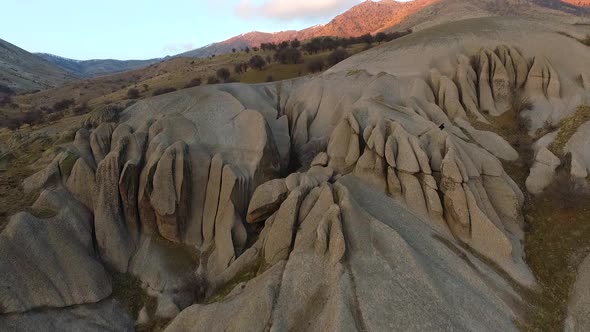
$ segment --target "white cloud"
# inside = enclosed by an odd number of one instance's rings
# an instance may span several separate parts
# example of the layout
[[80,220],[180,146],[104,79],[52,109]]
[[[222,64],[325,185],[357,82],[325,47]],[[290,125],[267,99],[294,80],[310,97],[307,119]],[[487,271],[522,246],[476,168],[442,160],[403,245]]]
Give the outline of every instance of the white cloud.
[[260,4],[253,3],[252,0],[243,0],[234,8],[237,15],[243,18],[264,17],[274,19],[278,19],[287,20],[331,17],[344,11],[361,2],[361,0],[266,0]]
[[193,43],[187,42],[189,43],[171,43],[164,45],[163,50],[165,52],[167,52],[178,53],[192,50],[196,47]]

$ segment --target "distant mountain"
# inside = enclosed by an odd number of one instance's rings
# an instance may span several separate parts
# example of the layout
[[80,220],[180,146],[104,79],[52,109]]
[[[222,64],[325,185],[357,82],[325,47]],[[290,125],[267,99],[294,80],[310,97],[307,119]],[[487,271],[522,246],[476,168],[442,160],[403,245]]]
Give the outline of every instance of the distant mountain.
[[561,0],[564,2],[574,5],[582,7],[585,7],[590,6],[590,0]]
[[255,31],[230,38],[230,39],[180,54],[177,56],[194,57],[206,57],[216,54],[230,53],[233,48],[240,49],[259,45],[266,42],[278,42],[295,39],[304,40],[322,36],[349,37],[382,31],[402,30],[410,28],[415,29],[420,29],[442,23],[477,17],[485,17],[503,15],[530,17],[539,17],[564,21],[570,23],[577,23],[581,19],[589,23],[590,0],[512,0],[416,0],[408,2],[399,2],[392,0],[373,1],[369,0],[361,3],[334,18],[328,24],[315,26],[299,31],[294,30],[269,33]]
[[77,76],[84,78],[88,78],[115,73],[141,68],[155,63],[162,62],[162,58],[143,60],[121,60],[107,59],[85,60],[78,60],[66,58],[51,54],[43,53],[38,53],[36,54],[49,62]]
[[372,1],[366,1],[337,16],[327,24],[323,25],[317,25],[300,31],[292,30],[270,33],[261,32],[255,31],[236,36],[222,42],[216,43],[194,50],[180,54],[177,56],[196,57],[206,57],[215,54],[221,54],[231,52],[232,48],[240,49],[260,45],[261,43],[272,42],[276,43],[287,40],[297,39],[304,40],[322,36],[349,37],[362,35],[368,33],[373,33],[379,30],[399,8],[405,6],[405,4],[392,0],[383,0],[378,2]]
[[45,89],[55,87],[76,79],[76,75],[66,71],[48,62],[42,58],[5,41],[0,39],[0,85],[6,86],[16,92],[22,92]]

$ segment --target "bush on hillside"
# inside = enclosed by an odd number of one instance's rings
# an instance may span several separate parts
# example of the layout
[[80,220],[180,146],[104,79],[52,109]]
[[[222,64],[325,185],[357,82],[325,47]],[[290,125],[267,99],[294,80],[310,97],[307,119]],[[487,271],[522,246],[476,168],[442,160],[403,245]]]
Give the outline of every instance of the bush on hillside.
[[88,113],[89,111],[90,113],[90,109],[88,106],[86,102],[85,102],[80,105],[75,107],[73,111],[75,115],[79,115]]
[[73,99],[64,99],[62,100],[57,102],[53,105],[53,109],[55,112],[59,112],[67,109],[74,105],[74,103],[75,103]]
[[321,59],[315,59],[308,63],[307,67],[310,72],[315,73],[323,71],[325,64],[325,62]]
[[259,55],[253,55],[255,56],[251,57],[248,63],[250,66],[251,67],[258,70],[262,70],[266,65],[267,64],[265,60]]
[[225,82],[226,81],[230,78],[231,73],[230,73],[229,69],[225,68],[221,68],[216,71],[216,76],[221,80]]
[[203,83],[202,82],[201,78],[194,78],[186,84],[185,88],[189,88],[199,86]]
[[127,98],[130,99],[135,99],[139,98],[140,94],[139,90],[135,88],[129,88],[127,92]]
[[156,96],[172,92],[176,91],[176,88],[170,87],[166,88],[160,88],[153,91],[152,96]]
[[333,66],[334,65],[342,61],[350,56],[350,54],[345,50],[341,48],[335,50],[328,56],[328,60],[329,64]]

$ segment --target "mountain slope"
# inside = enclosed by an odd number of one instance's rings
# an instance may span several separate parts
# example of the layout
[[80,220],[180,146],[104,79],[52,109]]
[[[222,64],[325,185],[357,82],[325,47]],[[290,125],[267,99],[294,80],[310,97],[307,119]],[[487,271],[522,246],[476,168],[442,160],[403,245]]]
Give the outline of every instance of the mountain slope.
[[563,1],[555,0],[417,0],[403,3],[392,0],[381,1],[366,1],[337,16],[327,24],[312,27],[298,31],[284,31],[272,33],[252,32],[233,37],[227,40],[184,53],[178,56],[197,57],[203,57],[230,52],[234,48],[238,49],[255,46],[265,42],[279,42],[296,38],[303,40],[321,36],[349,37],[389,30],[421,29],[433,26],[437,24],[451,22],[471,18],[505,15],[535,18],[552,19],[568,23],[589,22],[590,9],[583,6],[590,5],[590,0],[567,0]]
[[141,68],[162,61],[162,59],[160,58],[144,60],[124,60],[104,59],[82,60],[69,59],[51,54],[41,53],[36,54],[49,62],[75,75],[86,78],[94,77],[124,71]]
[[366,1],[337,16],[327,24],[314,26],[300,31],[291,30],[272,33],[260,32],[256,31],[236,36],[222,42],[216,43],[194,50],[180,54],[180,56],[197,57],[206,57],[215,54],[228,53],[234,48],[238,49],[246,47],[256,46],[262,43],[269,42],[273,42],[278,43],[285,40],[298,39],[303,40],[321,36],[352,37],[375,32],[381,28],[399,9],[408,5],[392,0],[383,0],[378,2],[370,1]]
[[4,85],[17,92],[39,90],[58,86],[64,83],[74,80],[76,76],[46,61],[40,57],[26,51],[12,44],[0,39],[0,84]]
[[557,0],[504,0],[500,1],[494,0],[416,0],[410,6],[403,8],[385,24],[385,30],[401,30],[410,28],[414,30],[420,30],[442,24],[472,18],[503,16],[516,16],[526,18],[534,18],[571,24],[576,23],[586,23],[590,21],[590,9]]

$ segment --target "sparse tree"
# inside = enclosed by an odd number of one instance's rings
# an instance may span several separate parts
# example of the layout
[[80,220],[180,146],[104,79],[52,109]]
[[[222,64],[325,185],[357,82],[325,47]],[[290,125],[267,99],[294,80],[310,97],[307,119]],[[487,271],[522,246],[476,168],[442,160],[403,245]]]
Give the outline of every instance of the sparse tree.
[[303,59],[303,57],[301,53],[298,49],[294,49],[294,48],[289,47],[287,48],[278,50],[274,55],[275,59],[276,60],[283,64],[287,64],[289,63],[294,64],[301,63]]
[[360,37],[362,41],[363,42],[369,45],[370,45],[374,42],[374,38],[370,33],[363,35]]
[[325,65],[324,61],[321,59],[315,59],[308,63],[307,67],[309,71],[313,73],[320,72],[324,69],[324,65]]
[[248,62],[250,66],[251,67],[258,70],[262,70],[266,65],[266,61],[259,55],[254,55],[254,56],[250,58],[249,62]]
[[255,52],[258,52],[259,50],[259,48],[255,46],[256,47],[254,47],[251,49]]
[[300,47],[301,46],[301,42],[297,39],[293,39],[295,40],[292,40],[290,44],[292,48],[296,48],[295,49]]
[[216,76],[221,80],[225,82],[226,81],[230,78],[231,72],[230,74],[230,70],[224,67],[219,69],[216,72]]
[[278,48],[281,49],[285,49],[289,47],[290,46],[290,42],[288,41],[284,41],[280,43],[279,42]]
[[247,53],[250,53],[250,49],[247,45],[246,48],[243,50]]
[[232,48],[232,53],[235,53],[236,52],[236,48]]
[[349,53],[345,50],[341,48],[335,50],[328,56],[328,60],[329,64],[333,66],[334,65],[342,61],[350,56]]
[[378,32],[375,37],[375,41],[379,43],[383,42],[387,40],[387,35],[383,32]]

